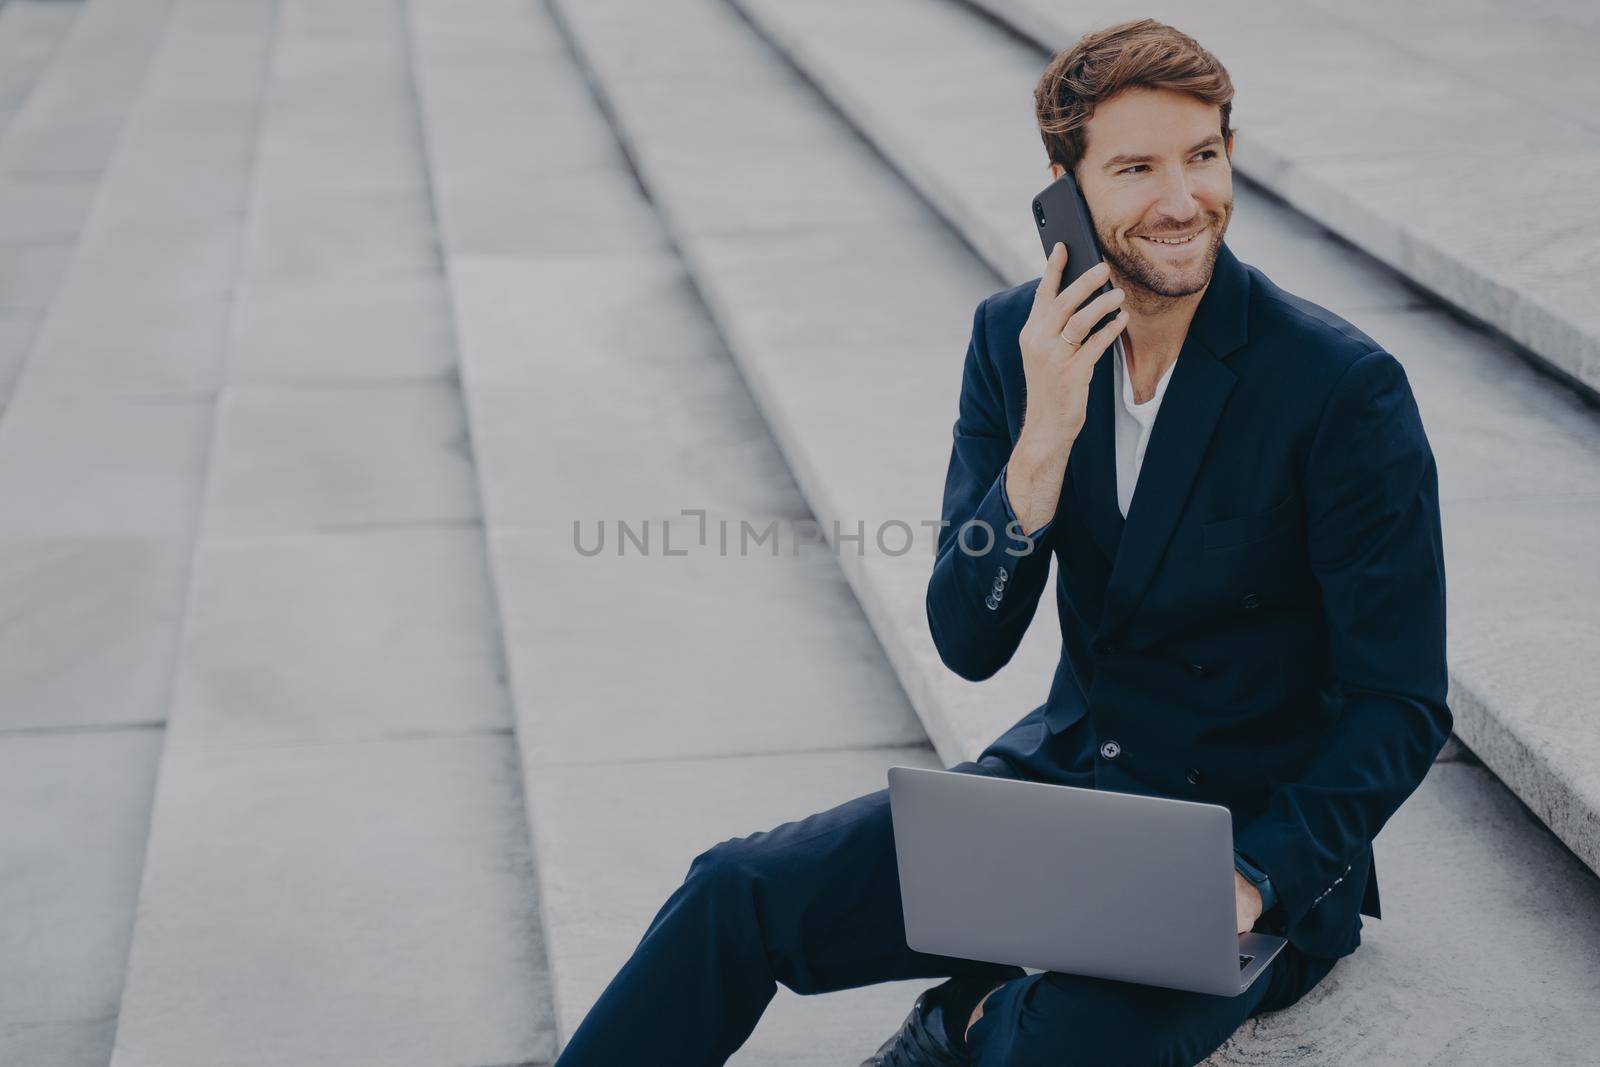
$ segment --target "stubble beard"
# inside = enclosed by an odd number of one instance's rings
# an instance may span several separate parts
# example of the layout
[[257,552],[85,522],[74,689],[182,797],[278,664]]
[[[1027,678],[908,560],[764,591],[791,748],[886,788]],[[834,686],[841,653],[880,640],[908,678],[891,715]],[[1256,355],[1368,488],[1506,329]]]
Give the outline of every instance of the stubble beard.
[[1126,304],[1143,312],[1159,311],[1174,301],[1202,291],[1209,284],[1231,214],[1231,202],[1220,212],[1211,214],[1208,219],[1208,245],[1197,266],[1180,271],[1162,267],[1135,245],[1139,238],[1131,237],[1120,243],[1115,234],[1104,231],[1098,233],[1102,255],[1117,275],[1121,285],[1128,292]]

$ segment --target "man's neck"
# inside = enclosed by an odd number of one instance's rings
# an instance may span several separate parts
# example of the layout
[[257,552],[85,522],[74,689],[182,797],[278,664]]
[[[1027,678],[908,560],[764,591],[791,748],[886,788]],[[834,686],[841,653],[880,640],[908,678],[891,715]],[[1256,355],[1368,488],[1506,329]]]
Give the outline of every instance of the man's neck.
[[1183,297],[1164,297],[1121,279],[1113,280],[1128,293],[1125,303],[1130,319],[1121,336],[1136,403],[1145,403],[1154,396],[1157,383],[1178,358],[1189,327],[1205,290]]

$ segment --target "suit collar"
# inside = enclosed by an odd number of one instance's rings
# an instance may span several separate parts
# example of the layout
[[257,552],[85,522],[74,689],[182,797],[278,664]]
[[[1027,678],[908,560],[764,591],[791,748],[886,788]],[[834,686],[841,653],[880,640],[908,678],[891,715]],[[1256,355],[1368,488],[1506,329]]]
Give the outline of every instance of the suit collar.
[[1186,339],[1197,339],[1216,359],[1224,359],[1247,343],[1250,283],[1246,268],[1234,255],[1225,241],[1221,246],[1213,269],[1212,278],[1195,312]]
[[1084,426],[1069,460],[1076,515],[1112,563],[1098,632],[1111,634],[1130,618],[1144,595],[1184,508],[1212,434],[1238,377],[1223,361],[1248,340],[1249,276],[1225,243],[1219,251],[1211,280],[1192,319],[1150,436],[1135,493],[1126,520],[1118,508],[1116,491],[1114,353],[1109,352],[1097,362],[1091,381]]

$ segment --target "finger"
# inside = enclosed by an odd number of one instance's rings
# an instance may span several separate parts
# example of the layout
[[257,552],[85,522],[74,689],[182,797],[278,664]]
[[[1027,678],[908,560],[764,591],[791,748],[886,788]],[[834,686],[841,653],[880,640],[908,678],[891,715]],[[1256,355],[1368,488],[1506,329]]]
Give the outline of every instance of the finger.
[[1049,321],[1051,328],[1058,331],[1068,318],[1109,279],[1109,266],[1103,262],[1092,267],[1063,288],[1048,307]]
[[1072,315],[1063,326],[1061,333],[1067,340],[1082,342],[1092,330],[1096,323],[1121,308],[1125,297],[1124,290],[1114,289],[1107,293],[1101,294]]
[[1056,242],[1047,258],[1045,270],[1036,291],[1034,304],[1035,308],[1042,306],[1058,294],[1060,287],[1060,281],[1067,259],[1067,250],[1063,242]]
[[1129,320],[1128,312],[1124,311],[1119,312],[1113,320],[1097,330],[1078,347],[1076,351],[1087,355],[1089,367],[1093,367],[1101,356],[1124,330]]

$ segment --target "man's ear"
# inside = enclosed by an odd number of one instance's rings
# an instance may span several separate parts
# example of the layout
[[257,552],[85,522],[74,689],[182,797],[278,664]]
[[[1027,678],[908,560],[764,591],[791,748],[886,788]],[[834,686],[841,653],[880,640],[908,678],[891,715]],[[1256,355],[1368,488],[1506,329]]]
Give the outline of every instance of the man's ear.
[[1050,177],[1052,181],[1059,180],[1065,172],[1065,168],[1058,163],[1052,162],[1049,168]]
[[1237,129],[1230,129],[1227,135],[1225,144],[1227,156],[1231,162],[1235,147],[1235,142],[1237,134]]

